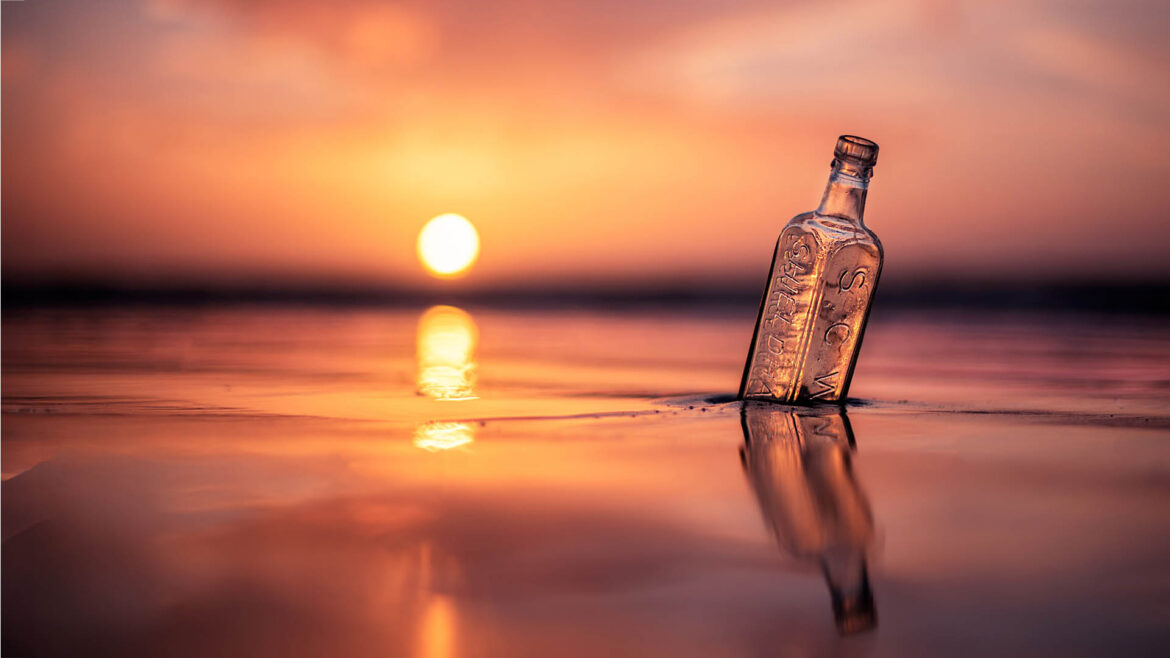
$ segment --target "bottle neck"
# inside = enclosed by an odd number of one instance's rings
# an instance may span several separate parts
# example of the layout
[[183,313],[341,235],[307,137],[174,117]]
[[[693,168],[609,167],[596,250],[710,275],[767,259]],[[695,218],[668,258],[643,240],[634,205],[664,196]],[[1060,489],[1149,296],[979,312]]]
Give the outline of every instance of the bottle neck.
[[830,590],[832,605],[838,628],[844,635],[868,630],[876,626],[876,610],[871,587],[869,582],[866,561],[863,553],[846,553],[842,554],[822,556],[821,566]]
[[836,217],[863,226],[863,214],[869,180],[868,171],[861,171],[836,160],[820,205],[816,211],[816,215]]

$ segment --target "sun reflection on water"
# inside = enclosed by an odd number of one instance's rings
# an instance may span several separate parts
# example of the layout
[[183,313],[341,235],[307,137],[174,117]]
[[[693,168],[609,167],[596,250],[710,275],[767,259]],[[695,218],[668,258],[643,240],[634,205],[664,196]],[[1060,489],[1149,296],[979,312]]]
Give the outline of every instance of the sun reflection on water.
[[456,307],[439,305],[427,309],[420,318],[418,326],[417,348],[419,369],[417,386],[419,394],[441,401],[469,400],[477,398],[474,391],[476,366],[475,353],[478,341],[478,329],[472,317],[464,311]]
[[418,569],[419,600],[422,610],[417,626],[416,650],[413,654],[419,658],[450,658],[456,655],[457,623],[457,607],[453,597],[442,593],[444,586],[457,577],[456,565],[449,560],[436,560],[435,549],[429,541],[420,546]]
[[414,434],[413,445],[422,449],[433,452],[451,450],[472,443],[474,440],[472,428],[468,424],[452,422],[429,422],[417,427]]
[[432,595],[426,602],[421,622],[419,626],[419,650],[416,655],[422,658],[448,658],[455,655],[454,641],[455,637],[455,607],[452,597],[440,595]]
[[[417,345],[418,372],[417,391],[421,395],[443,402],[475,400],[479,397],[475,395],[476,351],[479,330],[470,314],[456,307],[439,305],[427,309],[421,316],[418,324]],[[412,445],[431,452],[447,451],[472,443],[474,439],[472,427],[466,423],[450,422],[429,422],[417,426]]]

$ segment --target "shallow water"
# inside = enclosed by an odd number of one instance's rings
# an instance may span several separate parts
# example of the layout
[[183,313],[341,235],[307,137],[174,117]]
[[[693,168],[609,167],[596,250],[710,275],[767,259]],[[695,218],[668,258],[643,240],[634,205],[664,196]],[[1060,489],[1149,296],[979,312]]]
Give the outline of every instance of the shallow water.
[[9,311],[3,325],[3,655],[481,656],[486,655],[1157,655],[1170,641],[1170,337],[1161,321],[1108,321],[1080,316],[889,314],[872,319],[845,415],[764,406],[743,411],[727,397],[737,387],[754,314],[722,310],[628,313],[430,309],[225,308]]

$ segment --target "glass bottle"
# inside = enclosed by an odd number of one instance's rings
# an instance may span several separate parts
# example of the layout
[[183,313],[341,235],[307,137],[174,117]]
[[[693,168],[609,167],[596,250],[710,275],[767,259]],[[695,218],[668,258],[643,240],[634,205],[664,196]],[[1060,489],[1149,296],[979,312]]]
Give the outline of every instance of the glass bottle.
[[843,635],[868,630],[876,626],[876,610],[868,576],[867,552],[874,538],[874,522],[868,499],[857,479],[852,464],[854,445],[852,430],[843,409],[793,409],[749,401],[742,409],[741,420],[745,439],[739,455],[765,521],[782,551],[798,560],[818,563],[829,587],[834,617]]
[[820,205],[815,211],[797,215],[785,225],[777,242],[739,392],[739,398],[789,403],[842,402],[846,396],[883,260],[883,251],[877,236],[865,226],[862,219],[868,184],[878,153],[878,144],[860,137],[845,135],[837,139],[830,177]]

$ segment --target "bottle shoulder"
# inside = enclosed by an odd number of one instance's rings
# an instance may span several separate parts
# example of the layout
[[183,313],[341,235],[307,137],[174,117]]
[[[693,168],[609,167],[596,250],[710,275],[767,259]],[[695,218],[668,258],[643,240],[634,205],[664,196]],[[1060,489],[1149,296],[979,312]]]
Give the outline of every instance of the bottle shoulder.
[[818,239],[822,244],[837,243],[854,243],[873,246],[880,255],[883,251],[881,241],[875,233],[864,225],[835,217],[818,215],[814,210],[796,215],[785,226],[785,230],[792,228],[817,235]]

